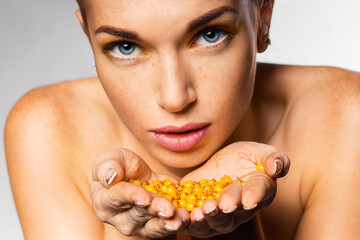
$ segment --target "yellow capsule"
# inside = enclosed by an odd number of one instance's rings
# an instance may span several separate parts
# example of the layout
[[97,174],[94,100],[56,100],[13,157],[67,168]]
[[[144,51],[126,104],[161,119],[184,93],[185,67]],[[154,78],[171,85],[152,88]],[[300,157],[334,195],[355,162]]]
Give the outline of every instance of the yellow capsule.
[[257,164],[256,167],[257,171],[264,171],[264,167],[263,164],[259,163],[261,164]]

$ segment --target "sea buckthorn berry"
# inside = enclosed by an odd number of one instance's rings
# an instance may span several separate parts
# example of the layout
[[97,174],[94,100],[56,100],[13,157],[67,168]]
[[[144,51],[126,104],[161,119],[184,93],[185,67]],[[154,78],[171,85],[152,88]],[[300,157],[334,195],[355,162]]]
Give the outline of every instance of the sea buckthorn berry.
[[213,187],[216,183],[216,180],[212,179],[208,181],[208,184]]
[[195,194],[189,194],[186,199],[186,200],[188,203],[192,202],[196,202],[197,200],[197,198]]
[[187,203],[186,205],[186,209],[190,212],[195,208],[195,203],[189,202],[191,203]]
[[172,203],[175,207],[176,209],[180,207],[178,200],[173,200]]
[[232,179],[228,176],[224,176],[220,178],[220,182],[225,186],[226,186],[232,183]]
[[205,185],[203,188],[203,193],[207,195],[211,195],[213,192],[213,188],[209,185]]
[[167,179],[163,181],[163,185],[168,186],[171,184],[174,184],[173,181],[172,181],[168,179]]
[[200,187],[195,187],[192,192],[196,195],[200,195],[203,194],[203,189],[199,186]]
[[259,163],[261,164],[257,164],[256,167],[257,171],[264,171],[264,167],[263,164]]
[[203,185],[207,183],[208,181],[208,179],[202,179],[199,183],[199,185]]
[[203,199],[199,199],[197,202],[197,207],[202,207],[204,203],[205,200]]
[[162,183],[158,180],[156,180],[151,183],[154,185],[158,185]]
[[222,191],[224,187],[223,186],[221,183],[216,183],[213,188],[214,192],[218,193]]
[[245,181],[241,181],[240,183],[243,187],[245,185]]
[[218,201],[220,196],[220,192],[216,192],[218,193],[214,193],[214,195],[213,195],[216,201]]
[[187,181],[182,184],[184,187],[188,187],[192,188],[194,185],[194,181]]
[[187,187],[183,188],[182,192],[184,192],[188,194],[191,194],[193,190],[191,187]]
[[[223,189],[232,182],[231,178],[228,176],[223,176],[218,182],[214,179],[203,179],[199,182],[187,181],[182,184],[175,183],[168,179],[162,181],[156,180],[152,182],[148,182],[146,181],[142,183],[138,180],[129,179],[129,182],[136,184],[141,186],[148,191],[153,193],[158,194],[166,198],[177,208],[185,208],[189,211],[191,211],[196,207],[202,207],[205,200],[219,200],[220,195]],[[245,182],[241,182],[242,185]]]
[[166,195],[162,195],[169,200],[171,203],[173,200],[174,199],[170,196],[165,194]]
[[215,200],[215,196],[214,195],[210,195],[206,198],[209,200]]
[[187,203],[186,200],[182,199],[180,199],[179,201],[178,199],[178,203],[180,207],[181,208],[186,208]]
[[134,180],[133,183],[134,184],[141,186],[141,182],[138,180]]
[[185,192],[181,192],[179,196],[180,199],[186,199],[188,194]]
[[164,193],[168,192],[167,191],[167,188],[169,188],[165,185],[163,185],[160,187],[160,191]]

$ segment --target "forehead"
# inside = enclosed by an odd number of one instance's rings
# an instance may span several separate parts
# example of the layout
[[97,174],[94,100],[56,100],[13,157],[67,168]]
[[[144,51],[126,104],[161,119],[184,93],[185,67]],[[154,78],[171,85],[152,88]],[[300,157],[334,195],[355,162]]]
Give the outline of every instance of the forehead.
[[245,9],[249,0],[86,0],[86,7],[89,27],[95,29],[103,25],[109,25],[131,29],[137,29],[142,26],[148,28],[161,28],[162,25],[164,28],[175,27],[173,26],[180,27],[195,18],[214,9],[226,6],[236,9],[240,12]]

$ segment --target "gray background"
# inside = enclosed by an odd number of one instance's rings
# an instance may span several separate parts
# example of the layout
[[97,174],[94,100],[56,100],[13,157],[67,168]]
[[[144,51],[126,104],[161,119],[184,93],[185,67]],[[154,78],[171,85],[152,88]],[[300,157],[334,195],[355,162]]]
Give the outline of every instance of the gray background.
[[[90,47],[78,23],[74,13],[77,6],[74,0],[64,0],[60,1],[50,0],[0,0],[0,119],[1,133],[3,137],[3,127],[8,113],[16,101],[25,93],[35,87],[46,84],[94,75],[93,65],[94,65]],[[360,71],[360,21],[358,13],[360,9],[360,1],[356,0],[276,0],[271,31],[272,44],[266,53],[259,55],[259,61],[291,64],[314,65],[330,65]],[[11,193],[3,147],[0,146],[0,239],[23,239]],[[3,146],[3,141],[1,137],[1,145]]]

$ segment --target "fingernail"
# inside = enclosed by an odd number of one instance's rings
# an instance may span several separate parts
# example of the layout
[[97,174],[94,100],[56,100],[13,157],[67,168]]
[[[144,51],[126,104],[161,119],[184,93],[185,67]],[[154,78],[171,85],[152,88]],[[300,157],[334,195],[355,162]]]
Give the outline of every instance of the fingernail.
[[232,209],[228,210],[222,210],[224,214],[225,212],[226,214],[234,212],[237,208],[236,204]]
[[166,223],[165,228],[170,231],[175,231],[179,229],[177,228],[171,227],[171,226],[167,224]]
[[202,222],[204,220],[204,216],[200,217],[195,220],[198,222]]
[[256,208],[257,206],[257,204],[252,205],[254,206],[249,207],[243,206],[243,209],[246,210],[252,210]]
[[278,159],[277,158],[274,162],[274,175],[276,175],[280,173],[282,169],[282,164],[280,160]]
[[158,212],[158,215],[163,218],[169,218],[173,216],[173,213],[167,214],[161,213],[163,212]]
[[116,176],[117,175],[117,171],[114,171],[116,170],[112,168],[110,169],[109,169],[106,175],[106,182],[109,186],[110,185]]
[[219,208],[215,207],[214,208],[207,211],[206,214],[212,216],[216,215],[218,213],[218,209]]
[[139,202],[135,202],[136,205],[140,207],[145,207],[150,205],[150,203]]

